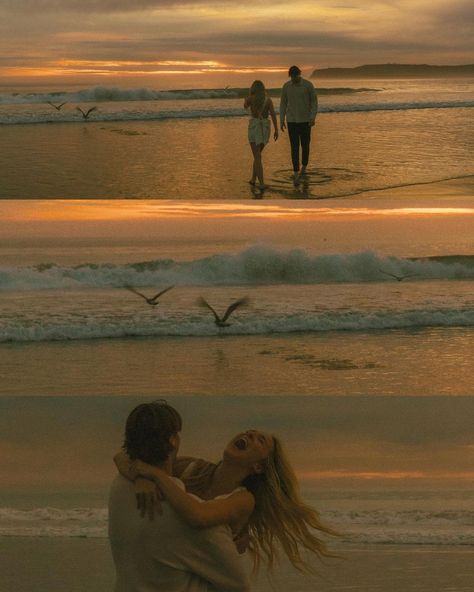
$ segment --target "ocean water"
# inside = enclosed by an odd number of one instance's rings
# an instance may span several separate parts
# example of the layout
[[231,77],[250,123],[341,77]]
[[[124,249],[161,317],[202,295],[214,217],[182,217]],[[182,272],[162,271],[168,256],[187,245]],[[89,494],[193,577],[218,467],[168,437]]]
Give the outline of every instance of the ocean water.
[[[308,177],[295,187],[292,183],[288,141],[285,133],[265,149],[264,160],[270,189],[262,194],[251,190],[247,184],[251,163],[251,155],[246,139],[247,116],[241,105],[246,89],[184,89],[175,91],[100,87],[62,91],[34,90],[0,94],[0,123],[4,144],[0,159],[2,174],[0,198],[132,198],[155,199],[243,199],[261,198],[317,199],[356,195],[362,191],[462,177],[472,175],[474,81],[464,80],[349,81],[318,81],[320,114],[313,136],[312,155]],[[270,87],[277,108],[281,80]],[[75,108],[80,105],[84,111],[96,106],[86,120]],[[57,105],[67,102],[58,112],[48,101]]]
[[[334,491],[313,499],[307,492],[304,498],[307,503],[328,508],[320,512],[322,520],[345,534],[334,545],[339,553],[346,544],[371,545],[381,545],[474,546],[474,496],[472,491],[453,491],[443,492],[443,503],[441,508],[439,491],[391,491],[368,491],[361,494]],[[107,538],[107,506],[100,507],[83,505],[71,507],[59,507],[50,506],[23,508],[5,506],[0,509],[0,537],[95,538]]]
[[[129,337],[205,337],[213,335],[257,335],[403,329],[474,326],[474,297],[472,293],[474,274],[474,256],[413,259],[380,255],[370,251],[352,254],[312,255],[302,249],[283,251],[263,246],[254,246],[235,254],[222,254],[186,261],[163,259],[125,264],[101,263],[70,266],[48,263],[24,267],[4,267],[0,272],[2,299],[0,342],[57,341]],[[221,328],[215,325],[212,312],[197,303],[202,294],[216,307],[220,316],[234,300],[248,297],[248,301],[227,320],[230,326]],[[175,286],[163,296],[161,304],[155,307],[147,304],[142,297],[127,290],[125,286],[132,286],[150,297],[165,287]]]
[[[255,245],[239,251],[183,260],[170,258],[144,261],[61,264],[4,265],[0,270],[0,341],[3,394],[173,394],[280,394],[371,394],[465,394],[473,391],[473,360],[465,352],[472,340],[474,323],[474,259],[470,256],[406,257],[385,255],[372,251],[318,255],[303,249],[280,249],[264,245]],[[227,327],[217,327],[212,312],[197,303],[203,296],[221,317],[234,301],[246,298],[246,302],[229,316]],[[156,307],[146,303],[142,297],[125,289],[128,284],[149,297],[172,285]],[[432,357],[438,358],[438,368],[432,368]]]

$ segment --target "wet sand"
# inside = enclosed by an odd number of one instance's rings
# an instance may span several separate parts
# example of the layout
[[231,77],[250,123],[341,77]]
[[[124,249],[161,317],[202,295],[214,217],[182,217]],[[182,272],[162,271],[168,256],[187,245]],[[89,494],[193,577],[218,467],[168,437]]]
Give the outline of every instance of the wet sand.
[[[254,592],[286,592],[291,589],[297,592],[330,592],[341,591],[366,592],[471,592],[474,578],[474,563],[472,559],[472,549],[468,547],[432,547],[387,545],[383,546],[363,546],[347,545],[337,550],[344,554],[345,560],[332,560],[325,565],[318,567],[320,576],[301,576],[286,566],[275,571],[272,582],[268,582],[265,577],[260,577],[253,585]],[[44,590],[50,592],[83,592],[106,592],[113,589],[114,570],[107,539],[45,539],[21,537],[0,537],[0,589],[4,592],[37,592]]]
[[472,341],[472,329],[440,328],[432,330],[376,331],[367,333],[333,332],[317,334],[252,336],[180,337],[81,340],[74,341],[2,344],[0,370],[3,377],[1,391],[3,395],[121,395],[148,396],[193,395],[428,395],[465,395],[474,393],[474,360],[465,354]]

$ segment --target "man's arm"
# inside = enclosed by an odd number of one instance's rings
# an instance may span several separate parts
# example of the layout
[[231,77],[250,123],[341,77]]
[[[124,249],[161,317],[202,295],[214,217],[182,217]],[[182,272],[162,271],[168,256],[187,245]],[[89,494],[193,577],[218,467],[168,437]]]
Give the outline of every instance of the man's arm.
[[310,115],[310,125],[314,125],[315,121],[318,111],[318,100],[315,88],[313,84],[308,80],[309,85]]

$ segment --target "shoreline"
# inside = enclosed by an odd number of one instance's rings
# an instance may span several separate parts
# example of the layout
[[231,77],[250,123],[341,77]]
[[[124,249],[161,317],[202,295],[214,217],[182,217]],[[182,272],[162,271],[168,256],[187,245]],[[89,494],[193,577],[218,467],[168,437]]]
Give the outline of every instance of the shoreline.
[[[474,195],[474,173],[455,177],[443,179],[409,183],[346,193],[335,196],[294,199],[272,198],[265,203],[274,204],[280,202],[289,207],[291,203],[297,203],[298,207],[302,207],[318,209],[320,207],[336,207],[342,205],[346,206],[351,197],[351,204],[358,207],[368,200],[374,201],[395,200],[394,205],[400,205],[399,200],[410,199],[410,206],[430,200],[430,203],[441,203],[445,201],[466,200],[466,204],[472,205],[472,199]],[[0,209],[2,203],[18,202],[18,204],[32,202],[62,202],[78,204],[82,203],[107,202],[120,202],[142,204],[176,202],[202,204],[214,204],[218,203],[235,204],[248,204],[249,199],[234,199],[230,198],[224,200],[212,198],[206,199],[184,199],[172,200],[165,198],[146,198],[122,197],[94,197],[69,198],[59,197],[28,197],[24,198],[14,197],[0,197]],[[319,202],[324,202],[324,206],[319,206]],[[312,167],[316,172],[318,167]]]
[[[468,592],[471,588],[474,571],[474,565],[467,559],[472,553],[471,547],[432,547],[405,545],[345,545],[343,550],[344,560],[328,560],[317,566],[317,575],[313,576],[299,574],[283,561],[270,579],[263,573],[252,582],[252,592],[282,592],[292,588],[300,592],[346,590],[357,592],[365,592],[369,589],[373,592],[443,592],[448,589],[453,592]],[[82,592],[85,588],[90,592],[104,592],[113,588],[114,570],[107,539],[38,539],[23,537],[0,537],[0,586],[3,592],[36,592],[41,589],[50,592]]]
[[405,198],[407,199],[416,198],[420,199],[451,200],[474,197],[474,172],[473,174],[447,179],[407,184],[361,192],[353,195],[358,195],[364,198],[375,199],[380,196],[392,199],[397,199]]

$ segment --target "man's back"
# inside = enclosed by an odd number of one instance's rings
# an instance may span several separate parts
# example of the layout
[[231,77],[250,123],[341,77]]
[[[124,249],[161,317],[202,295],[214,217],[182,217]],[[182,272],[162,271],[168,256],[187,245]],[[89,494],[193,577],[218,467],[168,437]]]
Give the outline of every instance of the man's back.
[[195,529],[188,526],[179,518],[167,503],[163,503],[163,514],[150,521],[147,517],[142,518],[137,510],[133,484],[119,475],[112,484],[109,501],[109,536],[117,574],[115,592],[206,592],[217,589],[221,592],[243,592],[249,589],[243,558],[237,554],[230,532],[226,526],[209,529]]
[[301,78],[297,84],[289,80],[283,85],[280,106],[280,114],[283,119],[286,117],[287,121],[293,123],[308,122],[316,117],[318,107],[316,94],[313,84],[308,80]]

